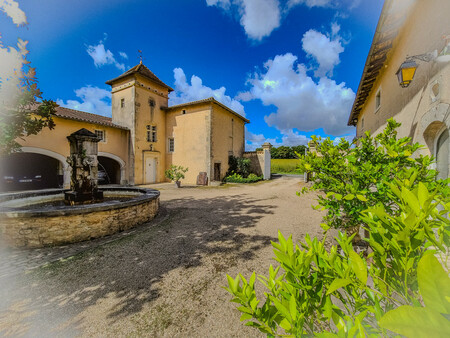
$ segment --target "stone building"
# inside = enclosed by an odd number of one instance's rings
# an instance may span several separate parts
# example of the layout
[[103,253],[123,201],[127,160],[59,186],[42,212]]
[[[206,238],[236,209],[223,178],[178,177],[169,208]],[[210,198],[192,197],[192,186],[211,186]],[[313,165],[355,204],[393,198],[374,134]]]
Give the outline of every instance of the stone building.
[[367,130],[376,135],[386,127],[386,120],[392,117],[403,125],[399,128],[399,137],[408,136],[425,146],[421,151],[423,154],[432,155],[437,158],[437,167],[442,177],[449,177],[449,165],[450,91],[450,23],[448,19],[450,12],[450,0],[386,0],[383,7],[349,119],[347,124],[356,126],[358,137],[362,137]]
[[105,83],[111,86],[112,100],[112,118],[61,107],[57,108],[55,119],[56,126],[54,130],[45,129],[38,134],[19,141],[22,146],[22,152],[13,154],[2,161],[0,177],[2,181],[2,190],[45,188],[63,186],[68,188],[70,180],[70,170],[66,160],[70,150],[67,136],[82,128],[95,132],[101,140],[98,145],[100,170],[105,176],[98,179],[106,179],[109,183],[139,185],[167,181],[163,172],[173,164],[189,167],[184,183],[195,184],[200,172],[206,172],[209,182],[222,180],[227,172],[229,155],[242,156],[245,145],[244,125],[250,121],[213,98],[168,107],[169,93],[174,90],[162,81],[143,64],[139,64],[117,77]]

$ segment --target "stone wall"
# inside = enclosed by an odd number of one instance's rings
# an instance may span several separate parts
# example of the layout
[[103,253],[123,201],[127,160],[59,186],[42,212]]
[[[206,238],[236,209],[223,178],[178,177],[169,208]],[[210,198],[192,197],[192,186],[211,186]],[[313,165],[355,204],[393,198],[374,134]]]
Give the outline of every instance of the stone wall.
[[243,155],[244,158],[250,159],[250,172],[255,174],[259,176],[263,176],[263,167],[261,166],[263,151],[258,151],[260,152],[254,151],[250,151],[248,152],[244,152]]
[[102,206],[84,206],[78,210],[60,211],[55,210],[46,213],[30,212],[1,212],[0,217],[0,229],[1,241],[8,246],[32,248],[65,244],[83,241],[105,236],[129,229],[140,224],[150,221],[157,215],[159,208],[159,192],[148,198],[139,198],[121,204]]
[[272,146],[268,143],[264,143],[262,146],[263,149],[259,151],[244,152],[242,157],[250,159],[251,163],[250,164],[250,172],[254,173],[259,176],[263,176],[264,180],[269,180],[271,177],[271,160],[270,149]]

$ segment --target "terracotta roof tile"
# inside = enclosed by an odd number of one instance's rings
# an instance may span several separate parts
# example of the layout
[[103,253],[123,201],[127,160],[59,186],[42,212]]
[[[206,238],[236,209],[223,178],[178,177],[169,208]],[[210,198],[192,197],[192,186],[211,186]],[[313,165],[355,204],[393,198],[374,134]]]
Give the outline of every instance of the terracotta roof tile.
[[56,108],[55,116],[59,117],[69,119],[86,122],[98,124],[116,128],[128,130],[128,128],[114,124],[112,121],[112,118],[94,114],[80,111],[67,108],[61,106]]
[[173,91],[173,89],[162,81],[151,71],[144,65],[140,62],[139,64],[135,66],[119,76],[113,79],[106,82],[105,83],[109,85],[112,85],[112,83],[125,77],[131,75],[136,74],[136,73],[147,78],[160,85],[167,88],[169,92]]

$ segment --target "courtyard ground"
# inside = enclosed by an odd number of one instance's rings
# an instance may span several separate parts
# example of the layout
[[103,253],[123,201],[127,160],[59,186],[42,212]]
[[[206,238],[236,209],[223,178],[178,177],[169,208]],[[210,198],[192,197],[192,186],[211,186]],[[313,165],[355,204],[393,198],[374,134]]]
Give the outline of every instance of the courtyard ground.
[[297,197],[296,193],[303,185],[298,177],[282,177],[274,180],[248,185],[236,185],[217,187],[185,187],[177,190],[171,183],[151,186],[161,191],[161,214],[151,222],[128,232],[97,240],[63,247],[23,251],[0,250],[0,336],[110,336],[249,337],[257,336],[259,332],[240,323],[236,303],[230,303],[231,296],[222,288],[226,283],[226,273],[235,276],[238,272],[248,277],[253,271],[266,275],[274,253],[269,241],[276,241],[278,228],[285,235],[293,234],[294,240],[301,240],[306,233],[321,236],[321,213],[312,209],[315,197],[312,193]]

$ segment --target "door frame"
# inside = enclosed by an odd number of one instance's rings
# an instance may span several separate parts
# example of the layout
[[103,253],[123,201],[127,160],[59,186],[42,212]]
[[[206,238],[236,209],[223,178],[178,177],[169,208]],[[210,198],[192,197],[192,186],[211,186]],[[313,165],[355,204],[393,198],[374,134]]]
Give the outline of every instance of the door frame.
[[[158,183],[159,181],[158,173],[159,163],[160,165],[159,156],[156,154],[145,154],[144,152],[143,161],[143,180],[142,178],[143,184],[149,184]],[[153,182],[147,182],[147,177],[146,172],[147,174],[147,160],[149,159],[153,159],[155,162],[155,181]]]

